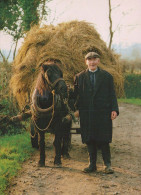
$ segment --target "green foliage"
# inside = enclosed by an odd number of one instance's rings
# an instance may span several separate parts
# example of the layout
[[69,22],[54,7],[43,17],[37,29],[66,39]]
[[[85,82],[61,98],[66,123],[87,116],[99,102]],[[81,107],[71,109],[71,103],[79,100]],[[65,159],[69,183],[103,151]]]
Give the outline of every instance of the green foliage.
[[[49,0],[1,0],[0,3],[0,30],[4,30],[5,31],[9,34],[13,36],[13,40],[16,41],[20,38],[29,30],[30,30],[30,27],[35,24],[38,24],[40,19],[44,17],[42,16],[48,13],[45,10],[45,3],[51,1]],[[42,12],[40,10],[41,8]]]
[[0,19],[1,17],[0,24],[0,30],[4,30],[5,31],[9,34],[13,36],[14,41],[19,39],[22,35],[20,24],[21,23],[20,19],[21,13],[21,9],[20,9],[18,4],[18,0],[1,0],[0,3]]
[[127,98],[141,98],[141,74],[129,74],[125,75],[125,82],[124,86],[125,94]]
[[141,107],[141,99],[133,98],[128,99],[124,98],[118,99],[118,102],[125,103],[126,103],[138,105],[140,105]]
[[22,14],[21,18],[22,22],[21,25],[23,29],[23,31],[27,31],[30,30],[31,25],[38,24],[39,20],[39,13],[37,11],[38,5],[39,7],[40,1],[38,0],[18,0],[18,3],[19,5],[22,9],[24,14]]
[[0,194],[4,194],[4,191],[8,185],[11,179],[16,175],[18,171],[21,167],[21,162],[23,162],[30,157],[34,150],[31,146],[30,139],[30,137],[28,133],[23,133],[25,134],[10,136],[5,136],[0,138]]

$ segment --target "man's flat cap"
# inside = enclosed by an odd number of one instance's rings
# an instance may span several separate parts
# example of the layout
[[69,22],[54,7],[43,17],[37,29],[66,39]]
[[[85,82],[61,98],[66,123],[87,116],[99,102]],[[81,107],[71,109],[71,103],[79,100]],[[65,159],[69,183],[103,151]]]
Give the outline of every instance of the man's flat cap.
[[100,55],[98,53],[94,52],[90,52],[86,54],[85,59],[92,58],[92,57],[96,58],[100,58]]

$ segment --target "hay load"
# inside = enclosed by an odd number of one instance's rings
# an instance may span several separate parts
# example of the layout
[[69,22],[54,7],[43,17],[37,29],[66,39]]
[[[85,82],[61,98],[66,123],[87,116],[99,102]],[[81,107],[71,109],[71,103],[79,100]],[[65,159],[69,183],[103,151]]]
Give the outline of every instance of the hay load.
[[65,80],[72,84],[75,74],[87,68],[84,62],[84,58],[85,54],[89,51],[94,51],[98,52],[101,56],[101,62],[100,67],[101,67],[109,72],[113,75],[116,88],[117,95],[120,96],[123,92],[123,78],[120,71],[118,60],[118,56],[116,55],[108,49],[104,41],[100,37],[100,36],[91,24],[83,21],[70,21],[72,22],[58,24],[57,26],[50,25],[46,25],[42,27],[34,26],[28,33],[21,48],[20,49],[13,63],[13,75],[10,82],[11,89],[13,94],[16,98],[21,109],[30,99],[29,97],[33,90],[35,85],[37,76],[39,72],[40,65],[49,59],[55,59],[61,61],[61,68],[63,71]]

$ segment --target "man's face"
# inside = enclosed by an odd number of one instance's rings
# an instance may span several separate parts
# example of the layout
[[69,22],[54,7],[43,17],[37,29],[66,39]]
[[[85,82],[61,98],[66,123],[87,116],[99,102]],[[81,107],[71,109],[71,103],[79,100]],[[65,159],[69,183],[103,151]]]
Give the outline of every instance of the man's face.
[[97,70],[96,69],[100,61],[100,59],[98,58],[93,57],[91,58],[87,58],[85,61],[86,64],[91,71]]

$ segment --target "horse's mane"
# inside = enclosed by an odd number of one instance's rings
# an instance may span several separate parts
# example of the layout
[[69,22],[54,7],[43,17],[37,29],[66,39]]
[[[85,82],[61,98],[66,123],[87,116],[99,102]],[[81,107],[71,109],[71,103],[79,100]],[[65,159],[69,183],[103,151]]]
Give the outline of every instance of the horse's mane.
[[46,80],[42,73],[39,73],[39,75],[37,79],[36,87],[35,87],[38,91],[40,95],[43,95],[43,91],[48,90],[50,91],[50,89]]

